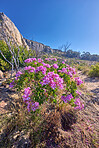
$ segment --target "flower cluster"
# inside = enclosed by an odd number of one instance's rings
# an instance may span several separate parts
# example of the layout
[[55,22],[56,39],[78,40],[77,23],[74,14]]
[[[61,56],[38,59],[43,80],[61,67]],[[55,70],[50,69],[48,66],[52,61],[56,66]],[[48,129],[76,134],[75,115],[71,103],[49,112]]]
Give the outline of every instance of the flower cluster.
[[62,100],[66,103],[70,101],[72,100],[70,99],[74,99],[73,98],[72,94],[67,95],[65,98],[65,96],[61,96],[61,100]]
[[39,58],[38,59],[38,63],[44,62],[43,61],[43,59]]
[[32,88],[29,87],[24,89],[23,101],[25,102],[29,100],[30,100],[30,96],[29,98],[31,92],[30,89]]
[[[15,80],[19,80],[18,79],[22,73],[21,71],[18,71],[16,74]],[[14,87],[15,83],[14,79],[10,84],[9,87],[12,87],[10,88]]]
[[84,109],[84,103],[83,105],[79,98],[78,97],[77,100],[76,98],[74,104],[77,106],[73,108],[75,109],[80,109],[78,110]]
[[81,91],[80,93],[77,89],[76,92],[78,95],[81,95]]
[[30,95],[31,93],[30,89],[32,88],[29,87],[27,88],[25,88],[24,91],[23,100],[27,105],[28,112],[32,111],[30,110],[35,111],[37,108],[38,110],[39,104],[39,102],[35,102],[35,103],[31,101]]
[[14,80],[10,83],[9,87],[11,87],[11,89],[14,85]]
[[50,65],[43,62],[42,61],[43,66],[48,68],[52,67]]
[[63,62],[62,60],[62,64],[65,64],[64,60]]
[[68,75],[72,78],[74,73],[75,75],[76,73],[75,68],[73,68],[66,64],[67,67],[66,68],[62,68],[62,70],[58,70],[58,72],[60,72],[64,73]]
[[46,67],[40,66],[35,69],[35,73],[39,72],[40,70],[44,76],[45,75],[47,70]]
[[20,77],[20,76],[22,73],[23,72],[19,71],[16,73],[16,77]]
[[49,86],[53,89],[57,88],[55,87],[60,87],[58,88],[63,89],[63,78],[60,78],[58,74],[56,74],[53,72],[48,72],[48,74],[41,80],[44,82],[41,82],[42,86],[48,84],[49,84]]
[[35,70],[35,68],[30,66],[26,67],[28,66],[24,67],[24,70],[27,70],[30,74],[30,72],[34,72]]
[[81,85],[83,82],[79,77],[75,77],[74,79],[77,83],[77,85]]
[[29,63],[37,60],[35,59],[37,58],[31,58],[27,59],[23,62],[28,63]]
[[59,66],[57,64],[53,64],[53,68],[57,69]]
[[32,111],[36,111],[37,108],[38,110],[39,106],[39,102],[36,102],[34,103],[30,101],[28,101],[26,102],[27,106],[27,109],[29,113],[32,109]]
[[34,110],[38,109],[39,105],[39,102],[34,102],[36,103],[31,103],[31,110],[36,111]]
[[[79,85],[83,83],[80,79],[81,78],[77,77],[73,78],[73,75],[76,74],[75,68],[73,66],[73,68],[66,64],[64,58],[62,62],[63,63],[57,64],[53,61],[57,61],[57,59],[55,58],[45,58],[44,62],[43,63],[43,59],[39,58],[38,59],[34,58],[29,58],[25,60],[26,65],[28,66],[24,67],[25,72],[23,73],[20,71],[18,71],[14,80],[10,83],[10,87],[12,87],[16,85],[17,89],[19,86],[19,90],[24,88],[24,90],[23,101],[27,104],[27,108],[30,113],[31,109],[32,111],[36,111],[37,108],[38,110],[39,104],[42,104],[45,100],[49,99],[53,100],[50,98],[56,97],[56,93],[58,89],[62,89],[66,87],[66,94],[64,94],[61,96],[61,100],[63,100],[63,102],[71,104],[76,109],[80,109],[84,108],[84,105],[81,103],[79,98],[77,99],[75,100],[76,95],[77,96],[82,94],[77,90],[76,84],[77,85]],[[36,99],[39,102],[35,102]],[[63,86],[63,83],[67,83],[65,84]],[[25,88],[26,86],[30,86],[26,88]],[[22,74],[22,78],[21,80],[21,76]],[[74,84],[76,85],[71,85]],[[46,63],[45,61],[46,59]],[[27,78],[28,76],[28,80]],[[20,86],[21,84],[21,88]],[[35,87],[36,85],[36,89]],[[74,103],[74,99],[75,101]],[[32,66],[29,66],[30,65]],[[33,66],[35,67],[32,67]],[[26,80],[28,81],[25,81]],[[42,85],[39,85],[40,84]],[[34,90],[31,90],[32,89]]]

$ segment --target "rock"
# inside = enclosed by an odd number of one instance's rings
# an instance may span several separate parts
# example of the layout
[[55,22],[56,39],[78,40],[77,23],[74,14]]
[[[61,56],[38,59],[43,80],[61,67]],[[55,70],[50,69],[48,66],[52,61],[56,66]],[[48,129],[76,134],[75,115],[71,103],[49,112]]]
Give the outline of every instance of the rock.
[[28,50],[29,48],[26,43],[23,37],[20,33],[16,26],[14,24],[4,13],[0,12],[0,40],[2,40],[6,41],[6,39],[10,40],[12,43],[16,44],[16,42],[18,46],[22,46],[27,47]]
[[27,48],[27,50],[31,49],[31,48],[38,51],[44,51],[44,49],[45,49],[47,53],[53,53],[53,49],[50,48],[50,47],[38,42],[23,38],[23,37],[15,25],[4,13],[0,12],[0,40],[4,40],[6,42],[7,39],[11,41],[11,42],[15,44],[17,43],[18,46],[22,46]]
[[16,131],[12,137],[11,136],[11,141],[13,141],[13,146],[11,147],[16,148],[29,148],[30,146],[30,142],[31,144],[29,137],[29,133],[28,133],[25,135],[23,131],[19,132],[18,130],[17,133]]
[[0,69],[0,79],[3,79],[4,77],[4,75],[2,71]]
[[44,48],[44,52],[49,53],[53,54],[51,53],[53,53],[53,49],[50,48],[50,46],[45,46]]
[[24,38],[26,42],[30,49],[31,48],[35,50],[42,51],[43,51],[45,45],[41,43],[35,41],[29,40]]

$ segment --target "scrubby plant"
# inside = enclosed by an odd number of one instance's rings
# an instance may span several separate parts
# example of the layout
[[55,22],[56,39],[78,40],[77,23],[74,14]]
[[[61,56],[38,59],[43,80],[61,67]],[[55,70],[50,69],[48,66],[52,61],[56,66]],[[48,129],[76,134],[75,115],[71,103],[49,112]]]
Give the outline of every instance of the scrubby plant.
[[6,43],[2,40],[0,40],[0,52],[1,50],[0,55],[0,70],[4,71],[10,69],[11,68],[10,64],[6,61],[5,60],[3,56],[1,55],[1,51],[5,56],[5,58],[9,61],[11,61],[12,57],[12,56]]
[[10,70],[12,66],[12,69],[16,68],[14,69],[18,70],[20,68],[18,67],[24,66],[24,60],[27,58],[31,57],[36,56],[36,51],[32,49],[28,50],[25,48],[20,46],[20,47],[14,45],[13,43],[13,46],[10,42],[6,43],[5,41],[1,40],[0,41],[0,70],[5,71]]
[[38,59],[34,58],[30,58],[25,60],[26,65],[24,68],[24,73],[23,73],[20,71],[18,71],[14,80],[10,83],[10,87],[14,87],[13,86],[19,91],[23,92],[24,93],[23,97],[22,95],[24,103],[27,105],[27,110],[32,113],[36,111],[39,107],[42,104],[47,101],[57,104],[57,92],[59,89],[63,91],[63,93],[61,96],[61,102],[69,104],[76,109],[82,109],[84,106],[78,97],[79,94],[77,90],[77,85],[81,85],[83,82],[79,79],[81,78],[77,77],[73,78],[73,75],[76,74],[75,69],[66,64],[65,65],[65,61],[59,64],[58,63],[56,58],[45,58],[44,60],[40,58]]
[[95,64],[97,65],[93,65],[92,64],[91,69],[89,72],[89,76],[92,77],[99,77],[99,63]]

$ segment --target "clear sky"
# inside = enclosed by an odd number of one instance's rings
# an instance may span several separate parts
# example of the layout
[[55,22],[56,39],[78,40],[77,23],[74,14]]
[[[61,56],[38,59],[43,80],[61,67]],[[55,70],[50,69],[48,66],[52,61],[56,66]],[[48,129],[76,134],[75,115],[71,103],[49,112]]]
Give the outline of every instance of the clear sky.
[[93,54],[99,54],[99,0],[0,0],[0,12],[4,12],[14,23],[21,33],[25,38],[40,42],[50,46],[52,48],[57,48],[63,44],[66,44],[66,42],[71,43],[71,44],[70,48],[73,50],[83,52],[83,51],[87,51]]

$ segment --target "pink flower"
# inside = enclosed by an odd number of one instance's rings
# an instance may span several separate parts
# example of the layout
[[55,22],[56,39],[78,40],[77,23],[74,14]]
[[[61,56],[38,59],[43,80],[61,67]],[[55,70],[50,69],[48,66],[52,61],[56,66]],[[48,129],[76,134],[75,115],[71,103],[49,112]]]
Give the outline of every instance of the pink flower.
[[23,101],[26,102],[31,100],[31,98],[26,95],[23,95]]
[[35,73],[39,72],[40,70],[44,76],[45,75],[47,70],[46,67],[40,66],[35,69]]
[[24,89],[24,93],[23,98],[28,98],[29,96],[31,91],[29,90],[32,88],[29,87]]
[[16,77],[20,77],[20,76],[22,73],[23,72],[19,71],[16,73]]
[[65,96],[61,96],[61,98],[66,104],[69,100],[70,102],[73,97],[71,93],[69,96],[68,94],[65,98]]
[[58,72],[62,72],[62,70],[58,70]]
[[23,70],[27,70],[30,74],[30,72],[34,72],[35,71],[35,67],[28,66],[27,68],[27,66],[23,68],[25,69]]
[[11,87],[11,88],[15,85],[10,84],[9,87]]
[[71,72],[67,72],[67,76],[68,74],[70,77],[74,77],[73,76]]
[[62,68],[62,72],[65,73],[67,72],[66,68]]
[[63,62],[62,60],[62,64],[65,64],[64,60]]
[[81,95],[81,91],[80,93],[77,89],[76,92],[78,95]]
[[57,64],[53,64],[53,66],[56,70],[59,66]]
[[34,102],[36,103],[32,102],[32,101],[30,97],[31,92],[30,89],[32,88],[28,87],[24,89],[23,101],[27,104],[27,109],[29,113],[30,111],[31,110],[36,111],[34,110],[38,109],[39,105],[39,102]]
[[67,102],[66,97],[65,96],[61,96],[61,100],[63,100],[66,104]]
[[30,57],[29,59],[27,59],[23,62],[28,63],[32,62],[32,60]]
[[39,105],[39,102],[34,102],[36,103],[31,103],[31,110],[36,111],[34,110],[38,109]]
[[36,58],[32,58],[31,57],[32,61],[36,61]]
[[14,85],[14,80],[10,83],[9,87],[11,87],[11,89]]
[[77,85],[81,85],[83,82],[79,77],[75,77],[74,79],[77,83]]
[[80,109],[78,110],[84,109],[84,105],[80,100],[79,98],[75,99],[74,105],[75,103],[76,107],[73,108],[75,109]]
[[43,62],[42,61],[43,66],[48,68],[52,67],[50,65]]
[[58,59],[54,58],[55,61],[58,61],[56,60]]
[[37,58],[31,58],[27,59],[23,62],[28,63],[29,63],[37,60],[35,59]]
[[49,84],[49,86],[53,89],[57,88],[55,87],[60,87],[58,88],[63,89],[63,78],[59,77],[59,75],[54,73],[55,72],[48,72],[48,74],[43,78],[41,84],[43,85],[41,86],[48,84]]
[[38,64],[39,63],[43,62],[43,59],[39,58],[38,60]]
[[27,109],[29,113],[31,108],[31,103],[29,102],[27,102]]

